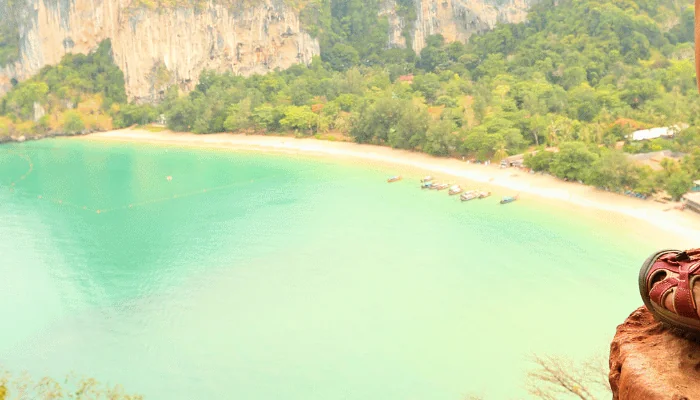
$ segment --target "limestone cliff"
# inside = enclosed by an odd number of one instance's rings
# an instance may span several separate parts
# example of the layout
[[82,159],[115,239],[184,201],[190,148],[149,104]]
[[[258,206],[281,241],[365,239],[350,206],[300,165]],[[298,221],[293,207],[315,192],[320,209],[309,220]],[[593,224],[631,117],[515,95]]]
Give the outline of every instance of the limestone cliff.
[[537,0],[414,0],[417,17],[415,21],[406,21],[397,14],[398,5],[396,0],[386,0],[382,5],[381,14],[387,17],[390,25],[389,34],[390,45],[397,47],[406,47],[406,40],[401,34],[408,23],[413,25],[409,33],[414,51],[418,54],[425,46],[425,40],[429,35],[440,34],[448,41],[467,41],[471,35],[493,28],[498,23],[517,23],[525,20],[529,6]]
[[[184,91],[192,90],[202,70],[230,71],[240,75],[260,74],[297,63],[309,63],[313,56],[320,53],[319,42],[302,28],[298,11],[285,5],[284,0],[227,0],[197,0],[192,6],[169,6],[166,11],[150,5],[154,0],[0,0],[0,24],[7,23],[7,4],[13,2],[20,36],[20,55],[18,61],[0,68],[0,95],[8,90],[13,79],[19,81],[29,78],[46,65],[57,64],[65,53],[86,53],[95,49],[102,40],[111,39],[115,62],[125,74],[127,96],[133,101],[156,101],[166,87],[176,83]],[[417,53],[424,47],[426,37],[440,33],[449,41],[466,41],[472,34],[492,28],[499,22],[522,22],[532,0],[401,0],[410,13],[399,13],[397,0],[384,0],[380,13],[389,19],[388,46],[406,47],[406,36]],[[168,0],[176,5],[178,0]]]
[[115,63],[124,71],[127,95],[133,100],[146,101],[156,99],[161,91],[170,84],[178,84],[184,90],[189,90],[195,85],[202,69],[229,71],[244,75],[267,72],[279,68],[283,69],[295,63],[307,63],[320,52],[318,42],[301,28],[298,14],[289,8],[280,0],[260,0],[251,5],[242,0],[224,5],[210,1],[197,8],[178,7],[165,11],[132,4],[132,0],[26,0],[20,25],[20,59],[16,63],[0,68],[0,92],[7,90],[12,79],[23,80],[38,72],[43,66],[58,63],[66,52],[85,53],[96,48],[99,42],[105,39],[111,39]]

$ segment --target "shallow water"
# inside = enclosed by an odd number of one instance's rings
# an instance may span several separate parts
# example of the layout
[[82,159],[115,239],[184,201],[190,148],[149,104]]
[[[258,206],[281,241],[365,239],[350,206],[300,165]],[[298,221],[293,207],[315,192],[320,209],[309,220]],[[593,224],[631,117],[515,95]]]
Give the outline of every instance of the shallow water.
[[636,272],[642,260],[657,247],[619,225],[531,199],[500,207],[497,196],[464,204],[442,192],[420,191],[414,178],[388,185],[384,178],[400,171],[348,162],[339,163],[290,155],[268,155],[199,149],[93,143],[70,140],[48,140],[0,147],[0,322],[0,360],[9,370],[60,376],[72,371],[122,385],[151,399],[235,398],[240,399],[461,399],[472,393],[490,399],[526,398],[524,384],[531,354],[551,354],[579,360],[605,355],[616,326],[641,302],[636,291]]

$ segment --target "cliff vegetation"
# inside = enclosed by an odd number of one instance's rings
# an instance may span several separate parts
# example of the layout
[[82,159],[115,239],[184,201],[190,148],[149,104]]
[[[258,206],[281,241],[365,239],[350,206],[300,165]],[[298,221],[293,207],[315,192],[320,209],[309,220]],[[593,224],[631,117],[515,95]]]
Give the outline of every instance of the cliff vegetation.
[[65,56],[59,65],[46,67],[34,78],[17,84],[0,102],[0,136],[17,135],[40,135],[55,131],[67,133],[77,133],[87,130],[106,130],[112,127],[111,109],[118,109],[118,104],[126,104],[123,73],[112,63],[110,41],[103,41],[96,51],[86,56],[81,54]]
[[23,2],[19,0],[6,0],[0,2],[0,67],[15,61],[19,58],[19,43],[20,39],[19,34],[18,24],[20,20],[21,7]]

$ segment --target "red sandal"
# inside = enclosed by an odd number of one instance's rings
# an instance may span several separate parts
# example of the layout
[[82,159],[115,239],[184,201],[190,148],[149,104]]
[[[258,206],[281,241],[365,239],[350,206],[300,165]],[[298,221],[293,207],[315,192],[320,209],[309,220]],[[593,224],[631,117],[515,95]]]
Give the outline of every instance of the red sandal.
[[700,248],[685,251],[675,250],[665,250],[657,252],[647,259],[640,270],[639,279],[639,287],[641,295],[647,308],[657,320],[696,338],[700,338],[700,314],[698,308],[698,302],[700,302]]

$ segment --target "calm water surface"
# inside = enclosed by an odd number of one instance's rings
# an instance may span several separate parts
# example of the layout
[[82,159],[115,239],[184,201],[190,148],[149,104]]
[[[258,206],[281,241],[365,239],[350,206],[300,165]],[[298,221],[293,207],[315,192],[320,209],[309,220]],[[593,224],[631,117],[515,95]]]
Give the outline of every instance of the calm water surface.
[[491,399],[525,398],[524,384],[531,354],[554,354],[579,360],[606,353],[616,325],[640,303],[635,287],[637,266],[656,247],[614,224],[526,199],[508,206],[499,206],[497,197],[463,204],[442,192],[420,191],[414,179],[388,185],[383,180],[397,171],[301,157],[57,140],[0,146],[0,361],[10,370],[58,377],[72,371],[122,385],[151,399],[461,399],[472,393]]

